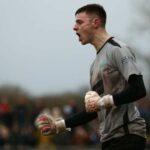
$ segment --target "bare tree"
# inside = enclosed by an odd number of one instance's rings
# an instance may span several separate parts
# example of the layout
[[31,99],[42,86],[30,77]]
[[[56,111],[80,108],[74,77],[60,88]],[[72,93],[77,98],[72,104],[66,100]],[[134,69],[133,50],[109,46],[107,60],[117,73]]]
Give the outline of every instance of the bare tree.
[[134,0],[131,2],[132,8],[132,12],[135,14],[133,15],[132,13],[133,18],[132,20],[132,24],[130,26],[130,30],[129,28],[130,33],[128,35],[129,41],[132,41],[131,44],[138,52],[140,57],[138,58],[141,58],[140,61],[142,65],[141,68],[143,70],[146,77],[145,81],[147,88],[149,94],[147,95],[150,95],[150,51],[150,45],[149,41],[150,37],[150,1],[148,0]]

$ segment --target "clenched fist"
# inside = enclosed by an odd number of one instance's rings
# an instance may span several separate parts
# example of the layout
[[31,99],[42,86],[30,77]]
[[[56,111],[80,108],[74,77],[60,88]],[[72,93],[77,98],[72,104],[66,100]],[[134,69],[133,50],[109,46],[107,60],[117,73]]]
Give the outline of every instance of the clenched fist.
[[106,95],[102,97],[100,97],[98,93],[94,91],[90,91],[86,93],[85,98],[85,107],[87,112],[95,112],[99,110],[103,107],[104,108],[109,108],[115,105],[114,104],[114,103],[112,95]]
[[41,113],[37,118],[35,121],[35,126],[42,132],[40,133],[46,136],[54,134],[56,134],[66,131],[67,129],[65,125],[65,123],[64,119],[61,118],[55,119],[49,114],[47,113]]

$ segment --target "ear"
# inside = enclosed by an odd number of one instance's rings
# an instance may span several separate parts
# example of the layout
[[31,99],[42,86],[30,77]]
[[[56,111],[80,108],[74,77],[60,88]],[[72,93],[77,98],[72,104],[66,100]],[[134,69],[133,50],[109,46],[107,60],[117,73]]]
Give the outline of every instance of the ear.
[[98,18],[94,18],[93,20],[93,24],[94,28],[99,28],[100,26],[100,19]]

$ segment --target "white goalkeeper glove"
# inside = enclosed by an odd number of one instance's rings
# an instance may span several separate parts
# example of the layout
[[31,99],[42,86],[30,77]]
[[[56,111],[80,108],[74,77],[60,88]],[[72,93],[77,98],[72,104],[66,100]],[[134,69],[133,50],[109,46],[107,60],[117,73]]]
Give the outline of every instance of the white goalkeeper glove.
[[40,133],[46,136],[50,135],[55,134],[61,133],[66,131],[70,131],[70,128],[66,128],[65,122],[63,118],[54,119],[50,114],[51,113],[41,113],[37,118],[35,121],[35,126],[42,132]]
[[86,93],[85,98],[85,107],[87,112],[96,112],[100,110],[102,108],[109,108],[114,106],[114,103],[112,95],[106,95],[102,97],[100,97],[98,93],[94,91],[90,91]]

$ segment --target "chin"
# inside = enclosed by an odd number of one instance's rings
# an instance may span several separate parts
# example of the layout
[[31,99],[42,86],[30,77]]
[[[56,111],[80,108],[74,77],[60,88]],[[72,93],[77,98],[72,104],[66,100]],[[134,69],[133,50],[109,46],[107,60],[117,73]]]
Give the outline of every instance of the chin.
[[88,42],[82,41],[81,44],[84,45],[88,44]]

